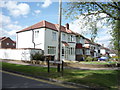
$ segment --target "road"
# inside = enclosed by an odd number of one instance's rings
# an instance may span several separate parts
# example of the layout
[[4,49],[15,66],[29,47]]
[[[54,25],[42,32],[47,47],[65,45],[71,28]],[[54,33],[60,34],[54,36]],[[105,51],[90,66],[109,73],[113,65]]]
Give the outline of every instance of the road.
[[73,88],[75,87],[73,87],[69,85],[69,86],[62,84],[58,84],[54,82],[52,82],[45,80],[35,78],[26,76],[13,73],[10,72],[2,71],[2,88],[70,88],[68,89]]

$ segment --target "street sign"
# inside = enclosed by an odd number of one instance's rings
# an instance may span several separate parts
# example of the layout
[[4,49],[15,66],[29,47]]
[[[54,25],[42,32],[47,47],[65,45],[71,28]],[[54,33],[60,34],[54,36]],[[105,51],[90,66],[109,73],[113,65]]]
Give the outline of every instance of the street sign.
[[54,61],[48,61],[51,63],[58,64],[62,64],[62,61],[58,61],[56,60]]

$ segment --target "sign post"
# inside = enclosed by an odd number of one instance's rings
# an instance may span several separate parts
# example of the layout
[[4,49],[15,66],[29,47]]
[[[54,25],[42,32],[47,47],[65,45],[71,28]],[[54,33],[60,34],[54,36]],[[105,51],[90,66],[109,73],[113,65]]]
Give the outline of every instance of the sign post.
[[48,72],[49,74],[50,70],[49,60],[47,60],[48,64]]
[[[63,77],[64,65],[64,61],[60,62],[62,61],[53,61],[47,60],[48,68],[48,74],[50,71],[50,63],[56,64],[59,65],[57,64],[61,65],[61,72]],[[58,71],[58,66],[57,69]]]

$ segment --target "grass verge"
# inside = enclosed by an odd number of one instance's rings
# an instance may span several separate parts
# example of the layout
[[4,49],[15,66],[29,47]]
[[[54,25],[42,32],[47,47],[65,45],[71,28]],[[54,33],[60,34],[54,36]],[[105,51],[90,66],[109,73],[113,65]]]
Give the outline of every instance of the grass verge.
[[94,87],[103,87],[111,89],[117,89],[117,87],[119,79],[120,71],[118,70],[78,70],[68,69],[64,69],[64,73],[62,77],[61,73],[55,72],[58,70],[55,68],[50,68],[50,73],[47,72],[47,68],[45,67],[30,66],[15,64],[6,63],[4,62],[0,62],[1,63],[2,63],[2,68],[5,69],[12,70],[28,74],[31,74],[36,76],[40,76],[46,78],[50,78],[60,80],[64,82],[72,82],[80,84],[88,85]]

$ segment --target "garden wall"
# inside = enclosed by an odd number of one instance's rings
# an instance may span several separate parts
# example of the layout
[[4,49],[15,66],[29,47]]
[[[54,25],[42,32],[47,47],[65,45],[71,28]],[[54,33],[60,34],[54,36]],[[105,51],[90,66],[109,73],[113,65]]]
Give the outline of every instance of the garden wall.
[[36,52],[40,52],[38,53],[42,54],[42,50],[40,49],[35,49],[27,48],[24,48],[20,49],[0,49],[0,59],[5,59],[18,60],[23,60],[30,61],[31,59],[31,54],[35,54]]

